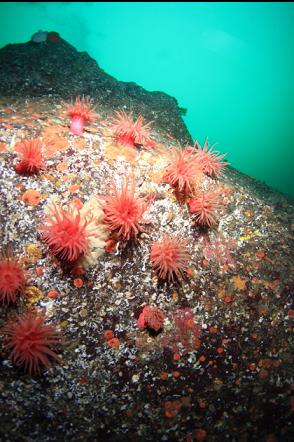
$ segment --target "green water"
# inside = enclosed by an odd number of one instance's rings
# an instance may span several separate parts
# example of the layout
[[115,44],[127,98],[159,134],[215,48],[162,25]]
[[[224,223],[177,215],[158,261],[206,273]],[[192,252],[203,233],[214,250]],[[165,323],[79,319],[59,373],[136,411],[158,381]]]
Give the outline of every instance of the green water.
[[187,108],[186,123],[193,137],[201,141],[208,135],[211,142],[218,141],[220,151],[228,153],[227,158],[235,168],[266,183],[282,192],[294,195],[293,167],[294,163],[294,85],[294,3],[288,3],[144,3],[114,3],[87,3],[5,2],[0,4],[0,46],[28,41],[33,33],[40,29],[57,31],[66,40],[80,50],[88,52],[106,72],[123,81],[134,81],[149,90],[162,90],[177,98],[181,107]]

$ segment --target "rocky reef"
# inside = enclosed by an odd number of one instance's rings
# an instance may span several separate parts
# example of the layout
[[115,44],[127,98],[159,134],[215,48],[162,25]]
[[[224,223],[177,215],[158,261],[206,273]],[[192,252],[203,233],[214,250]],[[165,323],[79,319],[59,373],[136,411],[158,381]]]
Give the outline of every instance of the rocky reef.
[[[211,148],[194,144],[182,120],[176,100],[161,92],[148,92],[136,84],[120,82],[103,72],[88,54],[79,52],[55,33],[45,41],[9,45],[0,50],[0,239],[2,250],[0,263],[0,439],[7,442],[22,441],[191,442],[196,441],[291,442],[293,400],[291,393],[293,366],[293,222],[294,204],[288,198],[225,165],[222,157]],[[38,34],[37,41],[46,39]]]

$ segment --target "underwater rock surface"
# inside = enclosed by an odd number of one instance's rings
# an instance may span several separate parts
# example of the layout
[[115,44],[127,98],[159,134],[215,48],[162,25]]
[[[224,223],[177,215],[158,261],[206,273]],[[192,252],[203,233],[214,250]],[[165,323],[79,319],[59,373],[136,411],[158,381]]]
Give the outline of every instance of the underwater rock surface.
[[0,50],[0,96],[6,96],[35,97],[47,95],[52,95],[68,99],[74,98],[79,95],[88,95],[102,105],[112,108],[123,108],[140,114],[149,121],[153,120],[156,126],[165,128],[168,133],[182,143],[191,143],[192,139],[180,115],[183,110],[179,107],[176,99],[162,92],[149,92],[132,82],[121,82],[104,72],[92,58],[85,52],[79,52],[71,45],[64,40],[60,38],[57,42],[48,41],[40,43],[30,42],[22,44],[10,44]]
[[[0,87],[0,239],[3,250],[9,243],[26,273],[26,287],[16,303],[0,303],[0,439],[7,441],[78,441],[145,442],[240,441],[272,442],[292,440],[293,396],[293,249],[293,201],[231,168],[227,168],[222,176],[215,178],[203,175],[198,188],[204,193],[211,189],[219,193],[220,203],[217,210],[218,222],[210,228],[200,227],[188,207],[186,195],[180,197],[163,178],[169,161],[168,153],[179,141],[184,147],[191,139],[180,117],[176,102],[163,93],[148,93],[138,86],[119,82],[102,72],[88,55],[79,53],[64,41],[10,45],[0,51],[1,78]],[[37,375],[29,375],[13,364],[6,346],[5,323],[29,311],[46,316],[46,323],[56,326],[65,339],[53,349],[63,361],[52,361],[52,367]],[[45,241],[40,230],[48,207],[52,202],[66,209],[71,205],[90,223],[94,220],[100,235],[87,262],[76,265],[60,261]],[[135,178],[136,186],[135,195],[147,206],[135,241],[128,242],[111,235],[105,237],[95,200],[111,195],[113,180],[118,189],[126,176]],[[150,246],[165,235],[175,236],[185,242],[190,258],[181,280],[161,281],[150,260]],[[125,105],[137,117],[142,114],[146,121],[156,120],[149,128],[153,144],[130,146],[119,144],[111,126],[111,118]],[[72,135],[65,102],[82,94],[92,96],[98,115],[87,123],[81,135]],[[43,160],[38,173],[21,175],[14,169],[19,163],[18,145],[23,139],[41,139]],[[157,313],[157,317],[142,321],[143,309]]]

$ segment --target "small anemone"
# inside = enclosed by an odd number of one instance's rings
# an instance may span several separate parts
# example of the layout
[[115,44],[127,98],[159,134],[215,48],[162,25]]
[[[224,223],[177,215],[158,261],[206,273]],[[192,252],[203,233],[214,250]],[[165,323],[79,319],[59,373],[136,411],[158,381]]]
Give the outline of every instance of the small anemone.
[[91,223],[92,219],[82,215],[77,208],[69,206],[68,210],[66,212],[60,207],[54,204],[48,208],[49,214],[46,216],[44,225],[40,226],[39,228],[42,232],[42,238],[49,247],[53,254],[57,256],[60,259],[69,262],[73,262],[82,256],[86,255],[89,250],[89,237],[95,235]]
[[124,241],[127,241],[131,239],[135,239],[139,233],[143,230],[142,226],[140,225],[143,220],[143,215],[150,203],[143,198],[139,198],[135,196],[136,184],[134,176],[127,176],[122,184],[121,189],[118,189],[113,180],[112,185],[113,190],[112,195],[106,196],[101,203],[104,213],[104,222],[110,231],[114,233],[116,237]]
[[11,351],[10,358],[15,365],[21,367],[30,375],[40,373],[41,369],[51,368],[51,360],[54,359],[60,362],[60,359],[52,349],[52,345],[61,344],[61,333],[55,329],[54,325],[45,325],[45,317],[41,315],[34,316],[31,312],[24,316],[19,316],[10,320],[7,325],[2,328],[6,339],[5,349]]
[[215,191],[208,191],[206,192],[198,193],[195,197],[189,200],[188,204],[190,212],[195,215],[195,220],[198,225],[210,227],[218,223],[218,219],[217,210],[222,207],[219,194]]
[[42,169],[44,168],[44,165],[42,149],[42,143],[40,139],[26,139],[18,143],[15,147],[15,151],[20,155],[21,159],[20,163],[16,164],[15,171],[20,174],[25,174],[29,175],[38,173]]
[[75,100],[75,102],[69,105],[67,111],[67,115],[70,117],[71,121],[70,131],[75,135],[81,135],[87,122],[93,122],[96,115],[94,107],[89,97],[82,97],[78,96]]
[[217,151],[213,150],[215,144],[209,147],[208,138],[206,138],[203,148],[196,140],[195,147],[197,147],[196,153],[196,157],[199,163],[201,169],[203,173],[211,177],[218,176],[222,174],[225,168],[229,163],[222,160],[226,154],[221,154]]
[[187,247],[187,242],[176,236],[172,238],[165,234],[162,239],[156,242],[151,245],[150,260],[151,260],[153,269],[157,272],[160,278],[164,280],[173,281],[182,277],[187,268],[190,257]]
[[147,327],[157,332],[158,331],[163,327],[164,321],[164,315],[162,311],[157,308],[149,306],[145,306],[137,321],[137,326],[142,329]]
[[163,181],[167,183],[172,187],[178,192],[183,195],[187,196],[193,192],[199,183],[203,175],[198,162],[196,155],[188,153],[187,151],[177,148],[172,148],[170,151],[169,163],[168,163],[166,172],[163,177]]
[[14,257],[11,248],[7,248],[7,250],[2,251],[0,254],[0,303],[6,304],[7,303],[15,303],[19,295],[23,292],[25,288],[26,280],[25,273],[22,266]]
[[141,115],[134,121],[132,112],[128,115],[123,111],[116,111],[116,117],[113,117],[111,123],[111,129],[113,132],[117,143],[128,146],[135,147],[139,145],[143,146],[148,150],[152,148],[156,144],[150,137],[150,126],[152,122],[144,123],[144,119]]

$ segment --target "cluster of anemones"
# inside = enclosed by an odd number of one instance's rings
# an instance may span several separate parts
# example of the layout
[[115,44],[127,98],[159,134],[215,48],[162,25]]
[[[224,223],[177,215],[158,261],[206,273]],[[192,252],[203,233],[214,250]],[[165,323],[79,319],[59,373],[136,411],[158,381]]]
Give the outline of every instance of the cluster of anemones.
[[[217,191],[200,192],[199,185],[203,172],[199,164],[198,157],[194,152],[174,149],[171,153],[168,167],[163,179],[179,192],[186,196],[193,195],[188,201],[190,212],[195,215],[195,221],[198,225],[211,227],[218,222],[217,210],[221,208],[220,198]],[[104,221],[112,235],[112,240],[124,242],[135,239],[142,230],[144,221],[143,216],[150,203],[145,199],[136,197],[136,184],[134,176],[125,178],[120,189],[112,180],[112,193],[100,201],[104,212]],[[182,278],[187,268],[189,257],[186,241],[176,236],[172,238],[166,235],[161,239],[151,245],[150,257],[153,269],[157,272],[159,278],[170,282]]]
[[[12,317],[0,332],[4,334],[5,340],[4,348],[10,352],[10,358],[15,365],[21,367],[30,375],[40,373],[42,369],[51,367],[51,360],[54,359],[59,361],[60,359],[51,346],[61,342],[61,335],[53,325],[44,325],[45,318],[43,315],[30,313],[23,316]],[[20,296],[24,294],[26,283],[26,275],[22,265],[13,255],[10,248],[0,254],[0,303],[5,304],[15,304]]]
[[[118,241],[126,241],[135,240],[137,236],[143,229],[144,220],[143,216],[151,201],[136,196],[136,184],[134,176],[125,178],[120,190],[113,181],[112,188],[112,194],[104,198],[101,203],[104,213],[104,222],[108,227],[113,237]],[[187,242],[176,236],[172,238],[165,235],[162,239],[152,244],[151,247],[150,257],[153,269],[156,271],[161,279],[169,281],[173,281],[182,277],[187,267],[189,259],[189,254],[187,248]]]
[[197,141],[193,147],[188,146],[184,149],[175,148],[171,148],[169,152],[167,168],[162,180],[169,184],[176,191],[176,195],[187,201],[190,212],[195,215],[195,223],[201,226],[211,227],[219,222],[217,213],[222,206],[219,192],[215,190],[201,191],[201,182],[204,174],[210,177],[215,177],[221,174],[228,163],[221,160],[224,156],[213,150],[213,146],[209,147],[207,138],[202,148]]
[[[156,144],[150,135],[150,128],[151,122],[145,122],[143,117],[140,114],[137,119],[133,119],[133,113],[128,114],[124,111],[117,111],[115,116],[110,119],[110,129],[116,142],[122,145],[134,147],[143,147],[148,150],[152,149]],[[82,134],[87,123],[92,122],[97,115],[91,100],[89,97],[78,97],[67,107],[67,115],[70,119],[70,131],[75,135],[82,135]]]
[[[203,227],[211,227],[217,224],[218,220],[218,212],[222,207],[218,190],[211,190],[205,191],[201,190],[201,183],[204,173],[211,177],[221,174],[227,163],[222,162],[223,155],[218,157],[217,153],[208,147],[208,142],[206,139],[203,149],[197,144],[198,150],[189,146],[185,149],[171,148],[167,154],[168,160],[167,168],[163,177],[163,181],[169,184],[176,192],[176,196],[186,200],[190,212],[195,216],[194,223]],[[158,241],[153,243],[151,246],[150,258],[153,268],[158,275],[160,279],[172,282],[183,277],[187,271],[190,256],[187,247],[187,242],[177,236],[171,237],[165,235]]]
[[[203,148],[196,142],[193,148],[189,146],[184,150],[176,148],[171,149],[168,164],[163,179],[167,183],[175,190],[177,195],[186,199],[190,212],[195,215],[195,221],[198,225],[211,227],[219,221],[215,211],[221,207],[218,191],[200,192],[200,184],[204,173],[211,178],[221,174],[227,163],[222,161],[224,155],[220,155],[209,146],[206,139]],[[3,329],[6,339],[5,348],[10,351],[10,358],[14,364],[21,367],[30,375],[40,373],[42,369],[51,367],[51,361],[60,359],[53,347],[62,341],[60,332],[52,325],[46,325],[44,315],[30,313],[14,318]],[[91,238],[97,236],[97,225],[91,216],[76,207],[70,206],[66,210],[53,203],[49,208],[43,223],[39,228],[42,233],[42,239],[48,246],[51,252],[60,260],[75,265],[80,259],[89,255],[91,246]],[[99,203],[103,213],[103,222],[110,232],[111,240],[126,243],[136,240],[139,233],[143,231],[144,215],[150,204],[150,200],[136,196],[136,182],[134,176],[126,176],[120,188],[112,180],[112,192],[107,196],[100,199]],[[160,279],[170,282],[182,279],[187,271],[190,256],[186,241],[176,235],[172,237],[166,235],[151,244],[150,257],[152,267]],[[112,120],[110,125],[115,141],[119,144],[134,147],[143,147],[149,150],[156,144],[150,135],[150,123],[145,123],[141,115],[135,120],[132,113],[128,115],[123,111],[118,111]],[[26,281],[25,273],[21,265],[9,251],[0,255],[0,302],[4,304],[15,303],[24,292]],[[15,151],[20,155],[20,161],[15,168],[17,173],[29,175],[39,173],[44,167],[42,139],[26,139],[16,145]],[[75,135],[81,135],[87,123],[93,121],[96,115],[94,107],[89,97],[77,97],[75,101],[68,106],[67,114],[70,118],[70,130]],[[164,315],[159,309],[147,305],[141,313],[137,321],[138,328],[148,328],[158,332],[163,327]],[[111,346],[116,346],[118,340],[113,341]]]
[[[56,205],[52,205],[49,210],[44,222],[40,227],[42,238],[55,256],[61,260],[73,263],[89,253],[89,238],[95,234],[95,228],[92,224],[92,218],[87,218],[76,208],[69,207],[66,211]],[[123,181],[120,189],[113,180],[111,195],[99,199],[104,215],[103,223],[107,226],[113,239],[125,243],[136,240],[139,233],[143,231],[144,214],[149,206],[150,200],[138,197],[136,193],[136,182],[134,176],[127,176]],[[173,281],[182,277],[186,269],[189,258],[186,242],[176,236],[171,238],[166,235],[160,240],[151,245],[150,258],[154,269],[162,280]]]
[[[150,136],[150,128],[151,122],[145,123],[144,119],[141,115],[134,121],[132,112],[128,115],[123,111],[116,111],[116,117],[110,118],[110,129],[113,133],[114,139],[120,144],[134,147],[138,147],[142,146],[148,150],[152,149],[156,143]],[[39,138],[28,138],[17,143],[14,150],[19,155],[20,161],[15,167],[16,172],[23,175],[30,175],[38,173],[45,168],[44,155],[44,142]],[[82,135],[87,123],[91,123],[98,115],[95,111],[95,107],[90,97],[79,96],[73,101],[67,105],[65,113],[70,118],[70,130],[73,135]]]

